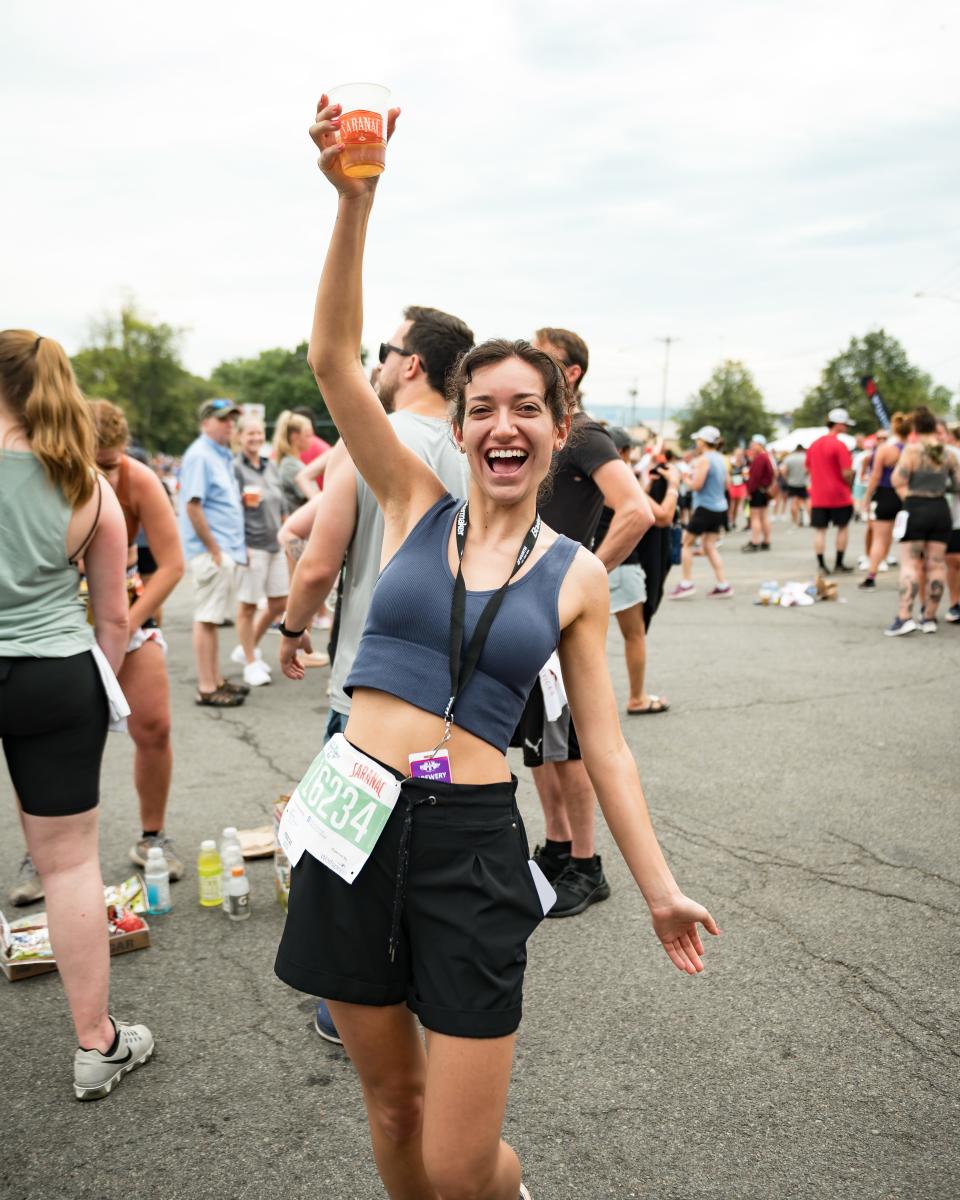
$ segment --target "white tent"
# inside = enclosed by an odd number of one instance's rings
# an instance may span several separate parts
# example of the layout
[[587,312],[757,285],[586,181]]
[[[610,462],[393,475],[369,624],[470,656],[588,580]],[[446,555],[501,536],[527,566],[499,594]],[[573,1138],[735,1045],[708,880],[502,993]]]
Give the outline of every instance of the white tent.
[[[776,453],[793,451],[799,445],[806,450],[818,438],[827,432],[825,426],[799,428],[768,443],[768,449]],[[839,435],[846,446],[852,451],[856,445],[854,437],[846,433]]]

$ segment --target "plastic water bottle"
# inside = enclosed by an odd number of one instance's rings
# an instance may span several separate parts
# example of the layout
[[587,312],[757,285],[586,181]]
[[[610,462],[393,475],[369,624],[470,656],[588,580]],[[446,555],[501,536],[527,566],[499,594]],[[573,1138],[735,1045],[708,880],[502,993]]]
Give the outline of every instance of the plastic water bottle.
[[250,894],[250,887],[243,865],[234,865],[231,870],[228,887],[224,900],[224,909],[231,920],[239,921],[249,918],[250,914],[249,898]]
[[172,908],[169,870],[162,847],[153,845],[148,851],[144,874],[147,896],[147,911],[151,914],[162,914],[170,912]]
[[197,867],[199,882],[199,895],[200,905],[204,907],[216,907],[221,905],[223,896],[221,875],[222,871],[221,860],[215,841],[211,839],[202,842],[197,862]]
[[232,868],[237,865],[243,866],[244,862],[241,845],[236,827],[230,826],[223,829],[219,848],[221,862],[222,884],[222,895],[226,899]]

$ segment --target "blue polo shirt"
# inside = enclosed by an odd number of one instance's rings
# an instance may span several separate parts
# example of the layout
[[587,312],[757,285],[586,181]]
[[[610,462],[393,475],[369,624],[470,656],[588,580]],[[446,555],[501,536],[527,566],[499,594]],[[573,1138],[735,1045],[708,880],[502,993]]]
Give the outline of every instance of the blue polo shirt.
[[189,447],[183,457],[180,473],[180,531],[186,557],[191,559],[205,552],[206,548],[196,534],[187,514],[187,505],[190,500],[199,500],[212,534],[222,550],[238,563],[247,564],[243,513],[240,490],[233,467],[233,458],[229,448],[219,445],[203,433]]

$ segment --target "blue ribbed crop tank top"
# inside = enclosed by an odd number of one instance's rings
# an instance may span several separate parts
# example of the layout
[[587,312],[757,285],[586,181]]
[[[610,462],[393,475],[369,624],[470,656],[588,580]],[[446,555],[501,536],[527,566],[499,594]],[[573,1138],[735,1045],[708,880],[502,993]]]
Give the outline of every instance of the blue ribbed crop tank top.
[[[449,635],[454,579],[448,560],[449,537],[462,501],[446,494],[425,513],[382,572],[375,587],[357,654],[344,688],[349,695],[359,686],[383,691],[440,717],[444,714],[450,694]],[[538,673],[560,641],[558,602],[560,587],[580,544],[562,535],[527,573],[509,585],[473,674],[456,702],[454,723],[505,753]],[[467,592],[463,646],[467,646],[486,603],[495,589]]]

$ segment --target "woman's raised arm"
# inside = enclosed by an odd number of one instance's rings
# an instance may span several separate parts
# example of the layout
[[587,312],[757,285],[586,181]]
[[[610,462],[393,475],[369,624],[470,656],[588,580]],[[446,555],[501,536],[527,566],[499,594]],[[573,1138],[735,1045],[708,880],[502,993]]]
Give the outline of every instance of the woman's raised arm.
[[[388,521],[411,513],[414,521],[446,490],[427,465],[399,441],[378,398],[366,376],[359,356],[363,323],[362,269],[367,227],[379,176],[357,179],[346,176],[339,161],[343,146],[337,141],[341,106],[329,104],[325,94],[321,98],[310,136],[321,151],[319,167],[338,192],[338,211],[317,294],[308,359],[326,404],[357,467],[373,491]],[[391,138],[400,109],[390,110],[387,134]]]

